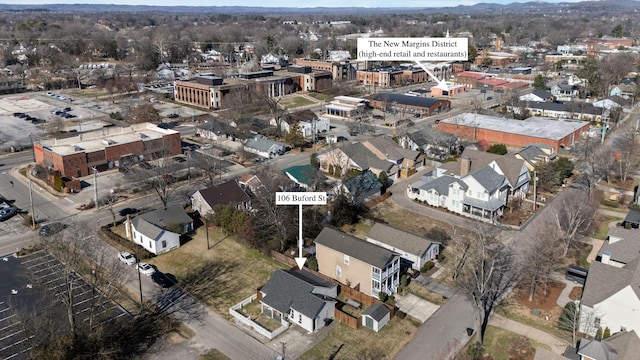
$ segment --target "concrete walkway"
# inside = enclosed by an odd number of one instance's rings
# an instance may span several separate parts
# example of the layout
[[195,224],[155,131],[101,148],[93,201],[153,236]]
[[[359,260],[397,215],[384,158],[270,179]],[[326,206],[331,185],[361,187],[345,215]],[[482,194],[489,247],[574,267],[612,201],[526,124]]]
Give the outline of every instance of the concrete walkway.
[[515,321],[508,319],[496,314],[493,314],[490,319],[489,324],[500,328],[508,330],[526,337],[542,344],[548,345],[555,354],[563,354],[566,348],[569,344],[565,341],[545,332]]

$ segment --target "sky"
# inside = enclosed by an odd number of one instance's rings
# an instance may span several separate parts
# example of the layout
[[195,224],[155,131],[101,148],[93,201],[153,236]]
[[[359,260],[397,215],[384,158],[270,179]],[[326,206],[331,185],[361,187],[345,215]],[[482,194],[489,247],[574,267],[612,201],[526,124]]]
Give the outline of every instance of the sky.
[[[297,0],[289,2],[272,2],[261,0],[183,0],[179,1],[173,0],[58,0],[0,0],[0,4],[17,4],[21,5],[32,4],[107,4],[130,5],[178,6],[230,6],[285,7],[311,8],[314,7],[366,7],[370,8],[381,7],[417,7],[421,8],[430,7],[449,7],[461,5],[471,5],[479,3],[495,3],[504,4],[516,2],[527,2],[523,0],[519,1],[507,0],[491,0],[487,1],[479,0],[397,0],[393,1],[385,0],[363,0],[352,2],[341,0]],[[580,0],[545,0],[545,2],[553,3],[564,2],[576,2]]]

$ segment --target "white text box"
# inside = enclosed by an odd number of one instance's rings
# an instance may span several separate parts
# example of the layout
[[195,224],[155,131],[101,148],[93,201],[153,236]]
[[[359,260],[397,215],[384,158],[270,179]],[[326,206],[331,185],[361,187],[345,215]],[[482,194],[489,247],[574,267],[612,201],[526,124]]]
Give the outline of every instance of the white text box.
[[468,60],[468,38],[441,38],[357,38],[357,56],[358,60],[380,61],[461,61]]

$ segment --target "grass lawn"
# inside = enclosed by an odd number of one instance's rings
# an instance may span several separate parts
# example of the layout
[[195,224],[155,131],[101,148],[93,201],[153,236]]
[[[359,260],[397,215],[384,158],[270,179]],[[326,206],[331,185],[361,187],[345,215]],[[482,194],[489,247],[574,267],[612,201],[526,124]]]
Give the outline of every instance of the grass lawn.
[[[228,310],[231,306],[256,293],[258,287],[262,286],[270,277],[275,270],[289,267],[276,261],[256,250],[247,248],[236,240],[234,236],[227,236],[224,232],[210,229],[209,234],[210,249],[208,251],[204,226],[196,230],[191,240],[177,249],[148,260],[147,262],[157,266],[160,271],[173,274],[177,277],[179,284],[183,286],[195,296],[199,298],[223,316],[230,317]],[[114,232],[121,233],[125,232],[123,226],[118,226]]]
[[249,317],[264,328],[270,331],[274,331],[282,326],[280,322],[265,315],[261,314],[261,309],[260,302],[254,301],[237,310],[237,312]]
[[[400,207],[391,200],[387,200],[375,206],[371,209],[372,213],[378,218],[384,219],[389,225],[405,231],[420,235],[424,235],[430,229],[438,227],[448,232],[451,232],[451,225],[445,222],[441,221],[415,213]],[[463,228],[456,228],[456,234],[467,233],[470,232]]]
[[[485,355],[489,355],[496,360],[508,360],[513,358],[524,359],[533,359],[536,347],[541,347],[550,350],[550,348],[546,345],[538,343],[530,339],[507,330],[492,326],[488,326],[485,335]],[[473,346],[474,342],[470,342],[470,346]]]
[[206,353],[200,356],[199,355],[199,360],[231,360],[231,359],[216,349],[211,349]]
[[303,106],[315,104],[312,101],[306,98],[300,96],[296,96],[294,97],[282,100],[280,103],[283,107],[290,108],[295,108]]
[[597,227],[592,227],[593,231],[591,237],[602,240],[606,240],[608,234],[609,228],[609,224],[614,221],[621,221],[624,217],[622,213],[620,218],[601,214],[597,213],[595,217],[594,222]]
[[504,307],[500,307],[495,311],[499,314],[505,317],[510,319],[535,328],[548,333],[562,339],[568,340],[570,335],[569,332],[561,330],[557,327],[555,322],[547,321],[540,318],[536,318],[534,319],[517,312],[518,311],[510,311]]
[[411,282],[408,287],[409,292],[417,296],[434,304],[439,305],[443,305],[445,302],[442,295],[438,294],[427,289],[415,283]]
[[[323,360],[330,358],[337,360],[343,359],[370,358],[380,358],[391,359],[415,334],[418,327],[408,318],[402,319],[395,317],[388,322],[378,333],[366,328],[353,329],[343,324],[336,323],[328,333],[326,337],[300,357],[301,360],[309,360],[314,359]],[[335,353],[335,357],[329,357]]]
[[310,95],[312,97],[322,101],[330,101],[334,99],[335,98],[331,95],[319,93],[310,93],[307,95]]

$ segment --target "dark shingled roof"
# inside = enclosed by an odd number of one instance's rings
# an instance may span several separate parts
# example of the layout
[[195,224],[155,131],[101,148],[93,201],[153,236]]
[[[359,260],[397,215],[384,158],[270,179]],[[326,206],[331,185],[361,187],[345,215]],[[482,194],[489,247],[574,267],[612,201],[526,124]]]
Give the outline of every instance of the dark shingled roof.
[[630,286],[640,299],[640,263],[637,256],[635,259],[621,268],[596,261],[592,262],[589,268],[589,273],[586,280],[583,292],[581,303],[586,306],[591,307],[605,300],[625,287]]
[[166,209],[160,209],[140,215],[139,217],[152,224],[161,228],[165,228],[170,225],[175,224],[187,224],[193,222],[193,220],[180,205],[175,205],[167,207]]
[[265,304],[285,314],[289,313],[289,309],[293,309],[312,319],[321,311],[327,301],[321,297],[313,293],[314,288],[317,286],[331,288],[338,286],[305,270],[277,270],[272,275],[268,282],[260,289],[265,295],[261,301]]
[[470,175],[487,190],[489,194],[491,194],[500,188],[504,182],[505,176],[498,173],[490,167],[487,166],[478,170]]
[[620,227],[616,227],[614,228],[610,228],[608,234],[608,238],[602,246],[598,253],[601,257],[603,252],[608,251],[611,256],[611,260],[625,264],[629,263],[635,259],[640,255],[640,231],[637,229],[627,229]]
[[432,245],[432,244],[437,245],[442,243],[430,240],[417,235],[406,232],[381,223],[375,223],[374,225],[367,234],[367,238],[392,246],[395,248],[421,257]]
[[236,204],[246,202],[250,200],[249,196],[239,185],[236,180],[231,180],[199,191],[205,201],[212,207],[219,205],[223,206],[232,204]]
[[397,255],[388,250],[332,228],[325,227],[315,239],[315,243],[322,245],[371,265],[382,269],[395,259]]
[[392,163],[377,157],[364,145],[358,142],[350,144],[341,148],[341,151],[345,153],[350,159],[363,169],[368,169],[372,168],[387,171],[394,165]]
[[364,316],[369,316],[379,322],[380,321],[388,314],[390,313],[389,309],[384,305],[380,303],[375,303],[367,308],[362,314]]

